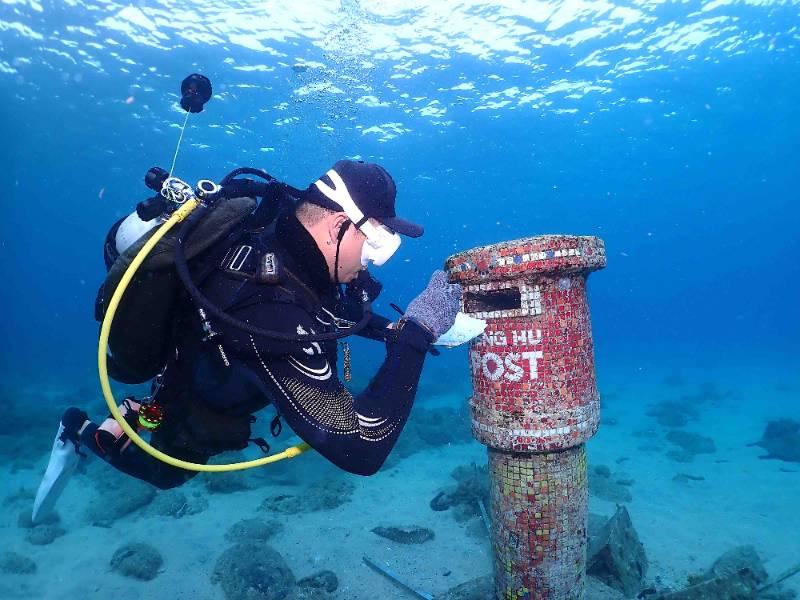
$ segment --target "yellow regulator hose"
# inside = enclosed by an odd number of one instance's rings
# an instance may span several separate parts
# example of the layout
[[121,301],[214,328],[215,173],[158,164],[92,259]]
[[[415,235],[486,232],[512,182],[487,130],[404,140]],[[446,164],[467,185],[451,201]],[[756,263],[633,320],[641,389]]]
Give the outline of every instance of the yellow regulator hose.
[[165,223],[161,225],[138,253],[124,274],[111,299],[102,324],[99,338],[98,357],[98,369],[102,391],[111,414],[134,444],[151,456],[169,465],[191,471],[208,472],[223,472],[241,470],[257,467],[288,458],[293,458],[310,449],[309,445],[305,443],[290,447],[282,452],[251,461],[228,464],[201,464],[184,461],[168,455],[154,448],[138,435],[122,415],[113,396],[107,370],[107,362],[108,340],[112,323],[117,309],[128,286],[140,266],[158,242],[176,225],[184,220],[199,204],[196,199],[190,199],[177,209]]

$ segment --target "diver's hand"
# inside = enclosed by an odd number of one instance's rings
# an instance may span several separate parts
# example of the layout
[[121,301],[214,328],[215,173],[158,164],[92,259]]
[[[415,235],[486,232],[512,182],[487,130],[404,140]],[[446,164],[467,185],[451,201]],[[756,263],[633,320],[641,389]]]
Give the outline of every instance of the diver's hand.
[[452,326],[459,310],[462,294],[462,287],[458,284],[449,284],[445,272],[437,269],[433,274],[425,290],[416,297],[409,305],[404,316],[430,331],[433,336],[433,340],[437,339]]

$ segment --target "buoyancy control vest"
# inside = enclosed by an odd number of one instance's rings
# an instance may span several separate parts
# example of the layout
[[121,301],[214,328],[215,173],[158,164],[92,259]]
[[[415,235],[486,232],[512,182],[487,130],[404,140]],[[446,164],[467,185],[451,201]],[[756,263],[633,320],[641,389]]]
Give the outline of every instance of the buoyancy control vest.
[[[198,288],[231,254],[242,240],[271,227],[278,215],[296,206],[301,192],[256,169],[240,168],[231,172],[222,180],[219,194],[223,199],[203,207],[202,217],[190,224],[193,214],[176,233],[168,232],[155,246],[134,276],[119,304],[108,338],[108,372],[111,377],[123,383],[143,383],[157,376],[174,356],[176,329],[181,320],[178,312],[189,298],[200,311],[207,310],[213,317],[252,334],[286,340],[295,336],[260,329],[231,317]],[[102,323],[110,300],[131,263],[156,229],[152,228],[120,254],[115,255],[113,242],[118,222],[109,233],[105,249],[108,274],[98,292],[95,307],[95,318]],[[326,341],[356,334],[369,325],[372,316],[367,303],[361,311],[361,320],[346,330],[300,337],[307,341]],[[270,262],[261,261],[257,271],[263,283],[270,284]],[[266,183],[236,178],[243,174],[254,174],[266,179]],[[261,198],[260,203],[248,193]]]
[[[164,366],[174,348],[172,342],[175,312],[183,287],[176,272],[174,251],[176,234],[170,232],[155,247],[133,279],[119,307],[109,338],[109,374],[122,383],[141,383],[154,377]],[[215,249],[240,227],[257,205],[254,198],[234,198],[216,205],[198,225],[186,245],[186,258],[193,263],[193,271],[202,270],[203,258],[216,254]],[[110,298],[131,262],[155,230],[151,230],[116,258],[98,292],[95,316],[101,322]]]
[[[110,376],[120,382],[131,384],[146,382],[156,376],[165,366],[174,352],[174,329],[178,320],[176,312],[187,293],[176,270],[176,247],[180,232],[174,229],[161,239],[136,273],[120,303],[110,332],[108,364]],[[220,257],[250,229],[267,226],[281,210],[288,210],[297,202],[294,189],[255,169],[243,168],[231,172],[222,181],[225,199],[213,204],[198,222],[183,244],[184,255],[194,279],[200,282],[212,272]],[[98,292],[95,304],[95,318],[99,323],[103,320],[110,299],[132,261],[156,230],[154,226],[121,253],[116,252],[115,240],[120,221],[111,228],[105,244],[107,275]],[[243,173],[260,175],[267,183],[235,178]],[[261,197],[260,203],[256,199],[256,193]]]

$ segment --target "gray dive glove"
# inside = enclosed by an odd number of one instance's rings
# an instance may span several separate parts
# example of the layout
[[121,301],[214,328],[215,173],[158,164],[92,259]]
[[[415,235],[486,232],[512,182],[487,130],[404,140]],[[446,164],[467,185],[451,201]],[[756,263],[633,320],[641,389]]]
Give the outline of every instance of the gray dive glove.
[[446,272],[437,269],[433,274],[425,290],[412,301],[407,308],[404,317],[416,323],[431,332],[434,337],[434,341],[452,326],[459,310],[462,294],[462,287],[458,284],[448,284]]

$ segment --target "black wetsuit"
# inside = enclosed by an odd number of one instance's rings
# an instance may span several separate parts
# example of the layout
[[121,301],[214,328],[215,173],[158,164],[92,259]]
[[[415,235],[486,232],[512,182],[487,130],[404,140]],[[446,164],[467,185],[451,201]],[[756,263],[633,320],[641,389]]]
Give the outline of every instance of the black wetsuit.
[[[189,301],[178,342],[176,360],[168,366],[158,400],[166,405],[167,419],[152,436],[151,445],[177,458],[203,463],[219,452],[245,447],[250,437],[251,415],[272,403],[292,429],[322,455],[345,471],[365,475],[374,474],[387,458],[406,422],[412,406],[425,357],[432,341],[430,334],[410,321],[398,330],[385,329],[389,319],[375,316],[364,336],[386,339],[386,359],[365,390],[353,397],[337,376],[337,341],[301,343],[256,337],[210,318],[211,329],[218,334],[205,342],[201,319]],[[282,266],[297,278],[283,277],[281,284],[264,284],[238,278],[228,270],[218,269],[203,283],[203,292],[232,316],[264,329],[291,334],[334,332],[331,315],[353,319],[353,306],[344,303],[337,287],[330,280],[327,264],[312,237],[291,212],[280,216],[272,232],[252,235],[233,248],[246,247],[247,260],[237,261],[235,266],[246,272],[266,252],[275,252]],[[82,436],[84,443],[121,470],[164,489],[180,485],[197,473],[166,465],[132,445],[120,454],[106,453],[96,442],[96,426],[87,427]]]

